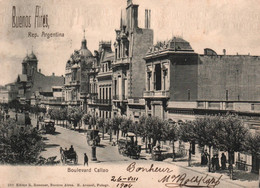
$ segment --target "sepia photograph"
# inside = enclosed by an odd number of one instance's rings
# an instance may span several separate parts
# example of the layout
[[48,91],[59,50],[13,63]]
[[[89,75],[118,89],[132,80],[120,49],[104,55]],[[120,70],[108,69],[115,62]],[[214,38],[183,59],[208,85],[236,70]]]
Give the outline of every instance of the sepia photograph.
[[260,188],[260,0],[230,0],[193,0],[59,0],[0,0],[0,188],[48,187],[151,188],[195,187],[228,188]]

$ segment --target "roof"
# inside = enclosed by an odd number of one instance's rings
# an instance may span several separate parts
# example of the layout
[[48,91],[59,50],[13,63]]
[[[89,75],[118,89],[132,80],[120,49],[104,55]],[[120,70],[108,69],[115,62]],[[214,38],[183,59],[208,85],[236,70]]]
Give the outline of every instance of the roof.
[[183,39],[179,37],[173,37],[170,41],[157,42],[157,44],[150,48],[149,49],[147,53],[148,54],[158,53],[159,52],[168,50],[175,51],[185,51],[194,52],[194,51],[191,46],[190,43]]
[[19,74],[18,77],[17,81],[20,82],[27,82],[27,75],[25,74]]
[[33,52],[33,50],[30,55],[27,57],[31,60],[37,60],[37,58]]
[[111,61],[115,60],[114,59],[114,53],[113,52],[109,52],[105,51],[104,54],[102,62]]
[[36,91],[45,92],[52,92],[52,87],[57,86],[63,86],[64,84],[64,77],[60,76],[45,76],[42,74],[38,72],[35,72],[34,79],[33,78],[33,83],[32,92]]

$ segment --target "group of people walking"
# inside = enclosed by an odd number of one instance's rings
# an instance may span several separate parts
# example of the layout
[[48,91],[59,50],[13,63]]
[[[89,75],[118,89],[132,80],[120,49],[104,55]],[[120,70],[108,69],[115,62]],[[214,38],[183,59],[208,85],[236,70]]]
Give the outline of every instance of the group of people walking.
[[[216,171],[220,170],[219,158],[218,154],[215,154],[211,159],[211,168],[213,172]],[[206,149],[202,154],[201,159],[201,165],[208,165],[209,159],[209,155]],[[221,169],[223,170],[227,169],[226,168],[227,159],[224,153],[222,153],[221,158]]]

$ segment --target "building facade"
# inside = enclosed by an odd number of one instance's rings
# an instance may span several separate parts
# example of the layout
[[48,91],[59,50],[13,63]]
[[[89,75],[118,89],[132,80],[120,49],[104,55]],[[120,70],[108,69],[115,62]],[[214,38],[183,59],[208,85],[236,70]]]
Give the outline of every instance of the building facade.
[[98,72],[96,72],[95,81],[94,79],[94,75],[92,80],[93,80],[92,90],[96,93],[95,96],[91,102],[91,105],[89,102],[89,107],[92,108],[92,112],[95,113],[96,116],[104,118],[111,118],[112,116],[112,65],[114,58],[114,53],[111,48],[111,42],[105,41],[101,41],[99,44],[99,50],[98,52],[99,56],[98,60],[99,60]]
[[145,89],[145,77],[143,73],[145,70],[145,62],[143,58],[148,49],[153,43],[153,30],[150,29],[150,11],[146,10],[145,24],[145,28],[140,28],[138,25],[138,6],[140,5],[133,4],[132,0],[128,0],[126,10],[126,17],[123,19],[121,14],[120,29],[116,30],[116,40],[114,44],[115,50],[114,60],[112,64],[113,78],[112,86],[113,88],[112,94],[113,96],[113,115],[127,115],[133,117],[134,113],[137,118],[141,115],[139,112],[144,112],[144,102],[142,99],[143,93]]
[[[12,83],[16,85],[18,93],[17,98],[21,103],[26,103],[32,105],[39,105],[43,104],[45,99],[59,100],[60,102],[63,98],[59,96],[54,96],[53,87],[62,87],[64,84],[64,77],[62,76],[55,76],[54,72],[51,76],[46,76],[42,74],[40,69],[38,69],[38,60],[36,56],[33,51],[32,51],[30,55],[26,55],[26,56],[22,62],[22,74],[19,74],[15,83]],[[59,104],[61,105],[61,101]]]
[[4,104],[4,103],[6,104],[16,99],[17,99],[18,92],[17,85],[15,83],[12,83],[8,84],[4,85],[6,86],[0,87],[0,103]]
[[65,102],[64,104],[68,106],[82,106],[82,108],[86,110],[87,108],[87,99],[93,97],[89,95],[90,83],[90,73],[94,71],[94,67],[98,66],[97,65],[97,59],[87,47],[87,41],[84,35],[84,37],[81,43],[81,47],[80,50],[75,50],[68,61],[67,60],[65,71],[65,84],[63,90],[65,98]]

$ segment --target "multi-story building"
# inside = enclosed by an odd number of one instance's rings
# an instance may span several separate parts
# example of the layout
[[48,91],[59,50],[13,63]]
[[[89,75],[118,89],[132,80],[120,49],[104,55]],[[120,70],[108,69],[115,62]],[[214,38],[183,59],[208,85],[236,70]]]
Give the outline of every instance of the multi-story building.
[[197,99],[197,80],[194,78],[197,72],[198,56],[191,47],[189,43],[183,39],[175,37],[169,41],[159,42],[155,45],[149,49],[145,57],[146,63],[146,69],[145,73],[146,77],[146,90],[143,95],[146,103],[146,114],[152,116],[156,116],[160,117],[164,119],[169,116],[168,107],[173,101],[192,101]]
[[127,0],[126,14],[126,18],[124,20],[121,15],[120,25],[120,29],[116,30],[116,41],[114,44],[115,49],[115,53],[114,60],[112,64],[113,78],[112,90],[113,100],[113,115],[119,114],[139,117],[139,113],[141,110],[144,114],[144,100],[142,103],[142,98],[145,87],[145,76],[143,73],[145,70],[145,62],[143,58],[148,49],[153,43],[153,30],[150,29],[150,10],[145,11],[146,15],[145,20],[145,28],[139,28],[138,23],[138,5],[133,4],[132,0]]
[[97,76],[98,86],[98,98],[96,99],[96,103],[98,106],[99,111],[98,114],[100,117],[107,118],[111,118],[112,116],[112,78],[113,74],[112,69],[112,65],[114,58],[114,53],[111,48],[111,42],[107,42],[103,41],[99,43],[100,59],[100,65],[99,72]]
[[[204,54],[200,55],[194,52],[188,42],[180,38],[175,38],[169,41],[161,42],[150,48],[145,57],[146,63],[146,90],[144,94],[146,105],[146,115],[162,117],[160,118],[174,120],[175,122],[188,120],[192,120],[201,115],[214,114],[226,114],[227,112],[236,113],[241,116],[243,116],[244,122],[249,127],[251,132],[256,132],[260,131],[260,97],[259,93],[260,85],[258,72],[260,71],[260,57],[247,55],[226,55],[226,49],[223,54],[219,55],[211,49],[205,48]],[[259,167],[259,159],[246,153],[236,153],[235,156],[238,166],[241,164],[249,170],[258,171]]]
[[0,103],[8,103],[16,99],[17,99],[18,92],[17,85],[15,83],[12,83],[8,84],[4,85],[6,86],[0,87]]
[[35,105],[35,101],[41,102],[40,101],[40,99],[44,97],[53,97],[53,92],[52,88],[53,86],[62,87],[64,83],[64,77],[62,76],[55,76],[54,72],[51,76],[46,76],[42,74],[40,68],[38,71],[38,60],[34,53],[32,51],[31,54],[26,56],[22,62],[22,74],[18,74],[17,80],[14,84],[16,85],[18,90],[18,94],[17,99],[21,100],[20,101],[20,102]]
[[65,83],[63,91],[64,92],[65,100],[65,104],[71,106],[78,106],[82,105],[84,110],[85,109],[87,108],[87,98],[89,98],[89,73],[94,70],[92,70],[94,65],[97,63],[96,59],[91,52],[87,47],[87,41],[84,35],[84,38],[81,43],[81,47],[80,50],[75,50],[66,64],[65,77]]

